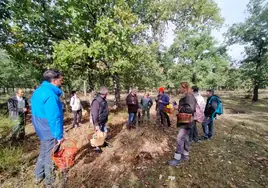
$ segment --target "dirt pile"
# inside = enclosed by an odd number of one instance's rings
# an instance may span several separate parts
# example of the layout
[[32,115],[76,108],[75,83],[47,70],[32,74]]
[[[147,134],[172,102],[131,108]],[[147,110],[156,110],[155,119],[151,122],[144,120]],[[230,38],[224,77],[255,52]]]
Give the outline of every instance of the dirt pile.
[[145,165],[153,162],[170,151],[170,143],[168,143],[167,135],[168,133],[158,129],[153,125],[144,125],[143,127],[139,127],[135,130],[129,131],[123,128],[124,123],[120,125],[110,125],[111,130],[118,130],[117,134],[111,140],[112,147],[103,148],[103,152],[101,154],[97,154],[91,149],[89,144],[86,144],[87,150],[82,157],[78,152],[78,159],[77,163],[69,172],[69,178],[68,183],[69,187],[103,187],[115,185],[123,178],[128,177],[131,173],[132,179],[137,179],[133,173],[132,175],[132,169],[141,168]]

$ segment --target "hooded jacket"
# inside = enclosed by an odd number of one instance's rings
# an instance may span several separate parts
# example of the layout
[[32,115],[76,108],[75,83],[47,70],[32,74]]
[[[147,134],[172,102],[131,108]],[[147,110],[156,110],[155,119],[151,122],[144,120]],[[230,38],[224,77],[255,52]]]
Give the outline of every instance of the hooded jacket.
[[46,81],[44,81],[40,86],[39,88],[35,90],[33,94],[31,99],[32,115],[32,122],[36,132],[41,141],[44,140],[48,140],[55,139],[59,140],[63,138],[63,113],[62,102],[60,101],[60,97],[62,93],[61,89]]

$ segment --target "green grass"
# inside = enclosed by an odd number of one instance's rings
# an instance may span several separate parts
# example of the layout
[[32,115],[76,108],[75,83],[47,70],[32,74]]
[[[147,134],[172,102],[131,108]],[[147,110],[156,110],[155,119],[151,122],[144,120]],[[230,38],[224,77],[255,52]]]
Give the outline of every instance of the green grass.
[[0,147],[0,172],[3,172],[12,174],[20,171],[21,167],[21,160],[23,153],[23,148],[20,146],[15,146],[17,147],[11,146],[7,147]]

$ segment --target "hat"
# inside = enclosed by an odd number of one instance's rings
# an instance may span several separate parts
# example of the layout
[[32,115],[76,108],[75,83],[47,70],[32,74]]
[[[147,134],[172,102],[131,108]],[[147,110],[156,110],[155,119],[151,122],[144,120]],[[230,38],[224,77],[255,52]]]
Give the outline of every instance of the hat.
[[208,89],[207,92],[212,92],[210,93],[214,94],[214,89],[210,88],[212,89]]
[[159,87],[158,91],[160,92],[164,92],[164,87]]

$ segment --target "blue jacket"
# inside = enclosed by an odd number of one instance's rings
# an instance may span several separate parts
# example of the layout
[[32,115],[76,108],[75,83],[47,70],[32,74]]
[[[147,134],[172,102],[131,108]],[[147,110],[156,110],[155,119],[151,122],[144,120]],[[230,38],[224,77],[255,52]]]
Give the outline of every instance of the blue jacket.
[[[165,106],[167,106],[169,104],[169,100],[170,100],[168,96],[167,94],[166,96],[165,92],[162,96],[158,95],[157,99],[158,97],[159,110],[163,110]],[[162,100],[162,103],[159,102],[159,100]]]
[[59,140],[63,138],[63,111],[62,104],[59,97],[62,95],[62,91],[57,87],[46,81],[44,81],[39,88],[35,90],[33,94],[31,99],[32,117],[32,122],[36,132],[40,139],[41,140],[48,140],[55,139]]

